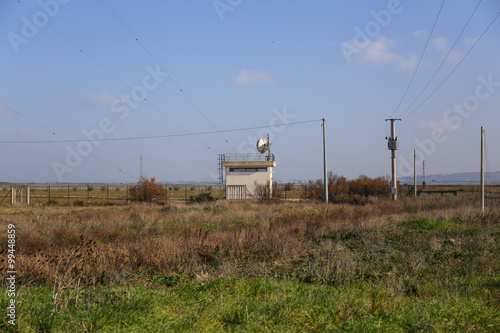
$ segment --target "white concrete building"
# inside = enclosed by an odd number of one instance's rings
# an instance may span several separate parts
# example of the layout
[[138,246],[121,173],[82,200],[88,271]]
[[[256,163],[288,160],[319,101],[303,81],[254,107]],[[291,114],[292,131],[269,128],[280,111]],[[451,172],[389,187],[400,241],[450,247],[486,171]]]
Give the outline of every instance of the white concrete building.
[[272,168],[276,166],[274,155],[250,154],[224,154],[221,159],[222,167],[225,168],[226,199],[231,200],[252,198],[256,198],[256,189],[257,185],[269,185],[269,193],[272,193],[272,188],[273,172]]

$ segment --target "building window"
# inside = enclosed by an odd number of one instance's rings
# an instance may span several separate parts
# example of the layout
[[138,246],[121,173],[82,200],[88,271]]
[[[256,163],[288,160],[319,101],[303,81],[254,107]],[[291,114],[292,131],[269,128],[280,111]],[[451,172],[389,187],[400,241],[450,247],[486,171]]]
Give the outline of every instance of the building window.
[[232,172],[267,172],[267,168],[230,168],[229,171]]

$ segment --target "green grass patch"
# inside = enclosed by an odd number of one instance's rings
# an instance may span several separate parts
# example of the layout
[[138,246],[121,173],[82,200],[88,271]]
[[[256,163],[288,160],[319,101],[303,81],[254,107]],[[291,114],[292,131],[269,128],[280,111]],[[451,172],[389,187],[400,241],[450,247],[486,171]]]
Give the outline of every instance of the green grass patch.
[[401,222],[400,225],[419,232],[432,232],[451,233],[455,233],[467,231],[470,228],[467,224],[459,223],[452,219],[445,220],[431,219],[426,217],[422,217],[413,220]]
[[[421,298],[399,293],[393,288],[363,283],[350,284],[338,287],[321,284],[309,284],[292,281],[255,278],[219,279],[204,283],[163,276],[155,281],[153,286],[99,287],[89,291],[89,296],[83,295],[78,304],[71,303],[65,308],[52,313],[51,288],[35,287],[23,291],[17,311],[17,327],[18,331],[45,332],[76,332],[88,330],[94,332],[183,332],[187,331],[208,332],[222,331],[235,332],[260,332],[268,330],[275,332],[354,332],[365,331],[376,332],[441,331],[475,331],[494,332],[500,330],[500,308],[488,305],[480,299],[453,293],[447,293]],[[0,306],[5,307],[8,299],[2,291]],[[0,322],[0,330],[8,331],[4,317]]]

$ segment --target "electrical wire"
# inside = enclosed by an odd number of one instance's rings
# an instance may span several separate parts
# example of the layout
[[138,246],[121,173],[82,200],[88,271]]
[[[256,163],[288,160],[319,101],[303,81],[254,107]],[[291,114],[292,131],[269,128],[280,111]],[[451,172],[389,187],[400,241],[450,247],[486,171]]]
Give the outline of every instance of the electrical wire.
[[[87,53],[75,43],[56,29],[51,25],[47,22],[47,26],[55,32],[61,37],[89,59],[95,64],[106,72],[115,79],[121,83],[130,90],[133,88],[111,71]],[[174,120],[159,108],[144,97],[144,101],[147,103],[159,112],[189,135],[191,135],[196,139],[203,145],[217,155],[217,152],[200,139],[193,135],[184,127],[180,124]],[[23,6],[27,10],[34,14],[36,13],[28,7],[22,2],[19,0],[16,1]]]
[[443,0],[440,7],[427,40],[422,53],[416,67],[407,87],[403,95],[398,104],[394,110],[391,114],[389,118],[391,118],[397,111],[404,99],[408,92],[409,88],[410,88],[418,70],[420,66],[422,60],[426,51],[431,38],[441,13],[445,0]]
[[166,71],[160,63],[144,45],[136,35],[131,30],[118,15],[109,5],[105,0],[101,0],[108,9],[118,21],[127,31],[130,35],[140,46],[144,51],[163,71],[167,73],[169,79],[173,84],[184,96],[194,108],[210,125],[222,138],[235,152],[236,150],[229,142],[223,134],[217,128],[204,113],[193,100],[180,86],[169,73],[170,72]]
[[427,98],[412,111],[406,115],[403,119],[407,118],[415,112],[431,98],[450,77],[462,63],[470,53],[483,37],[497,19],[500,15],[500,11],[497,14],[473,45],[471,47],[468,51],[462,58],[453,69],[445,78],[435,89]]
[[[266,128],[270,128],[278,126],[285,126],[302,124],[322,121],[322,119],[316,119],[312,120],[269,125],[249,127],[232,129],[213,131],[200,132],[188,134],[187,133],[181,134],[156,135],[152,136],[123,137],[117,138],[105,138],[98,140],[79,139],[65,140],[67,139],[59,140],[34,140],[12,141],[0,141],[0,144],[36,144],[70,142],[80,142],[84,141],[89,142],[114,141],[138,140],[149,139],[155,139],[177,137],[181,137],[193,135],[202,135],[217,134],[221,132],[227,133],[228,132],[236,132],[243,131]],[[0,104],[4,104],[0,102]]]
[[[54,135],[61,139],[60,141],[54,140],[54,142],[65,143],[67,143],[71,145],[76,148],[78,148],[76,144],[72,143],[76,141],[70,140],[68,140],[61,136],[57,134],[52,130],[44,126],[38,122],[21,113],[2,102],[0,102],[0,105],[13,112],[27,119],[31,122],[53,135]],[[120,168],[107,161],[91,152],[89,155],[92,156],[97,159],[111,167],[133,179],[137,178],[133,176],[126,172]]]
[[418,95],[407,108],[403,111],[399,117],[403,117],[405,113],[409,110],[420,97],[424,92],[435,77],[442,67],[448,58],[454,48],[460,39],[460,38],[466,29],[477,10],[482,1],[483,0],[480,0],[471,14],[468,19],[466,23],[457,37],[453,44],[444,58],[432,76]]

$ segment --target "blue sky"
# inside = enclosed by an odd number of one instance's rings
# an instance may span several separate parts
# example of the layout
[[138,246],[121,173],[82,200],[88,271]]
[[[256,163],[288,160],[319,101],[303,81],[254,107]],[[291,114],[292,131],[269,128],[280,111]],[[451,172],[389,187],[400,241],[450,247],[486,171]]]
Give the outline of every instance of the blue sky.
[[[500,10],[500,3],[495,0],[482,0],[462,35],[458,37],[479,1],[445,1],[432,35],[431,31],[442,2],[418,0],[384,1],[271,1],[219,0],[126,2],[114,0],[33,0],[0,2],[0,136],[2,181],[21,182],[135,182],[139,174],[139,158],[142,153],[144,174],[165,181],[183,180],[210,181],[216,174],[217,153],[253,152],[256,140],[270,132],[277,161],[275,180],[322,178],[322,131],[320,121],[305,122],[325,118],[327,125],[328,169],[352,179],[362,174],[375,177],[390,173],[390,155],[385,137],[390,134],[386,119],[392,116],[404,119],[397,123],[399,176],[408,176],[415,148],[419,160],[426,159],[426,174],[474,171],[479,169],[480,126],[486,129],[487,171],[500,171],[500,107],[500,18],[486,30]],[[144,140],[103,141],[99,139],[220,131],[255,126],[271,126],[271,128]],[[441,64],[456,39],[456,44],[439,71],[415,103],[409,107]],[[72,143],[5,143],[13,141],[41,141],[76,140]],[[428,46],[416,72],[417,65],[427,42]],[[404,95],[414,73],[412,84]],[[433,96],[417,108],[433,92]]]

